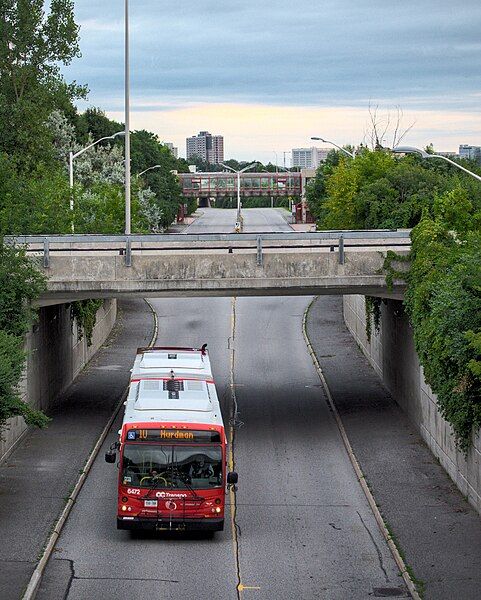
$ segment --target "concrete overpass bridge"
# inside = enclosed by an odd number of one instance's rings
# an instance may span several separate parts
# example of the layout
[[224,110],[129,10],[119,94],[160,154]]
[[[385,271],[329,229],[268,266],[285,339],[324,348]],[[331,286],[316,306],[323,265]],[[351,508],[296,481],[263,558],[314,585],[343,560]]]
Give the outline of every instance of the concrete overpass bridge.
[[81,299],[131,296],[152,297],[197,296],[244,296],[346,294],[363,294],[402,299],[405,283],[396,280],[392,290],[388,290],[382,268],[384,257],[389,248],[406,255],[410,247],[409,230],[386,230],[382,231],[336,231],[305,233],[183,234],[114,236],[93,235],[29,236],[5,239],[25,247],[28,256],[35,260],[48,278],[47,289],[37,302],[41,306],[70,302]]

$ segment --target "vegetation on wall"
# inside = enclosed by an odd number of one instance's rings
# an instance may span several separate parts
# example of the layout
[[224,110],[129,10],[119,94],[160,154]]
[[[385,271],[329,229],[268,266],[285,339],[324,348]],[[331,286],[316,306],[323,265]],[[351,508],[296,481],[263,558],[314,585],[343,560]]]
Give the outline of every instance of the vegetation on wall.
[[6,419],[18,415],[23,416],[27,424],[42,426],[46,424],[48,420],[41,412],[33,409],[20,398],[18,386],[25,364],[26,356],[23,349],[24,343],[24,336],[31,324],[35,315],[31,308],[31,303],[44,288],[45,280],[21,249],[17,249],[6,245],[1,242],[0,247],[0,399],[0,431],[5,425]]
[[81,301],[76,301],[71,304],[71,319],[76,321],[79,339],[81,339],[85,336],[88,346],[90,346],[92,342],[92,335],[96,322],[97,312],[103,304],[103,299],[88,299]]
[[[328,161],[320,167],[307,193],[309,207],[316,217],[319,228],[367,229],[372,228],[412,228],[412,249],[409,257],[410,269],[406,272],[395,261],[406,262],[406,258],[389,253],[386,263],[388,284],[394,277],[405,278],[408,284],[404,302],[412,326],[416,348],[427,381],[437,396],[439,408],[443,416],[452,426],[458,446],[466,452],[472,441],[472,435],[481,425],[481,184],[443,161],[419,159],[413,156],[399,158],[384,150],[372,151],[364,148],[354,160],[332,152]],[[380,300],[367,297],[366,304],[368,334],[379,325]],[[481,174],[479,166],[471,162],[464,162],[466,167]]]

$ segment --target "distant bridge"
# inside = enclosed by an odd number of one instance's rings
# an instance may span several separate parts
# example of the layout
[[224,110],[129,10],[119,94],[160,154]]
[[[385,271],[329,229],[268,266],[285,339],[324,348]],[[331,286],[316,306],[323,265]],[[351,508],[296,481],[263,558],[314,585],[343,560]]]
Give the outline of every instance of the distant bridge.
[[[287,196],[301,196],[305,179],[301,173],[295,172],[270,173],[266,172],[256,173],[246,172],[240,175],[240,192],[243,197],[266,196],[270,197]],[[179,174],[183,195],[189,197],[204,198],[235,197],[237,193],[237,177],[236,173],[216,172],[200,172],[196,173]]]
[[25,246],[28,255],[36,261],[48,277],[47,289],[39,299],[38,305],[58,304],[80,299],[130,296],[153,297],[194,296],[248,296],[342,294],[363,294],[402,299],[404,291],[404,281],[395,281],[392,289],[388,289],[383,270],[383,260],[388,248],[405,255],[410,250],[409,230],[376,231],[338,231],[303,233],[224,234],[103,236],[99,235],[30,236],[5,239]]

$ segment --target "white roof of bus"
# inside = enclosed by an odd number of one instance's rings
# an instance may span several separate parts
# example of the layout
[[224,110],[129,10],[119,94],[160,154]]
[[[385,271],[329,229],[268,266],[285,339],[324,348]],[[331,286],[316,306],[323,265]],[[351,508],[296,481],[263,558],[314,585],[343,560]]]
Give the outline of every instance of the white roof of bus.
[[[153,422],[192,423],[218,425],[223,425],[220,407],[212,376],[208,354],[204,354],[199,350],[190,350],[170,348],[165,349],[140,350],[136,357],[131,377],[131,383],[127,399],[123,424],[133,424],[139,422]],[[173,370],[178,389],[173,392],[167,388],[171,375]]]
[[169,376],[173,370],[175,375],[184,376],[191,374],[197,378],[211,378],[212,374],[210,362],[207,351],[195,350],[191,350],[180,348],[155,348],[153,349],[141,350],[137,354],[132,371],[132,378],[144,377]]

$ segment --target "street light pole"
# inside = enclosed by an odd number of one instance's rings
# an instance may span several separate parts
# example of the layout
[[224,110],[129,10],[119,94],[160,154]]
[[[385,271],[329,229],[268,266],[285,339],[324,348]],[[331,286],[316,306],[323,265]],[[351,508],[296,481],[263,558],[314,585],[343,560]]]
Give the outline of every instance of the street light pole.
[[130,203],[131,199],[130,182],[130,98],[130,85],[129,42],[129,0],[125,0],[125,108],[125,194],[125,234],[130,236],[131,230],[131,208]]
[[162,166],[160,165],[154,165],[142,171],[136,175],[137,179],[139,177],[148,171],[154,169],[159,168]]
[[241,214],[240,188],[240,174],[244,172],[257,165],[259,163],[255,162],[238,171],[229,166],[224,163],[220,163],[220,165],[237,174],[237,221],[239,222]]
[[101,138],[90,144],[84,148],[75,153],[72,151],[69,152],[69,184],[72,189],[74,183],[73,170],[73,161],[78,157],[91,148],[95,146],[99,143],[106,140],[110,140],[120,136],[124,136],[124,131],[120,131],[110,136],[105,136]]
[[441,159],[463,171],[479,181],[481,181],[481,176],[478,175],[470,171],[469,170],[448,158],[442,155],[435,154],[431,154],[421,149],[415,147],[407,146],[400,146],[392,149],[392,153],[415,154],[419,154],[423,159],[430,158],[436,158]]
[[330,144],[334,146],[341,151],[347,155],[351,158],[355,159],[355,151],[351,152],[331,141],[326,140],[320,137],[311,137],[311,140],[315,140]]
[[[101,138],[90,144],[84,148],[75,153],[73,151],[69,151],[69,176],[70,198],[70,210],[73,211],[74,209],[74,202],[72,190],[74,185],[74,173],[73,168],[74,160],[85,152],[99,143],[103,141],[113,139],[119,136],[125,135],[123,131],[114,134],[110,136],[106,136]],[[72,219],[72,232],[74,232],[74,225]]]

